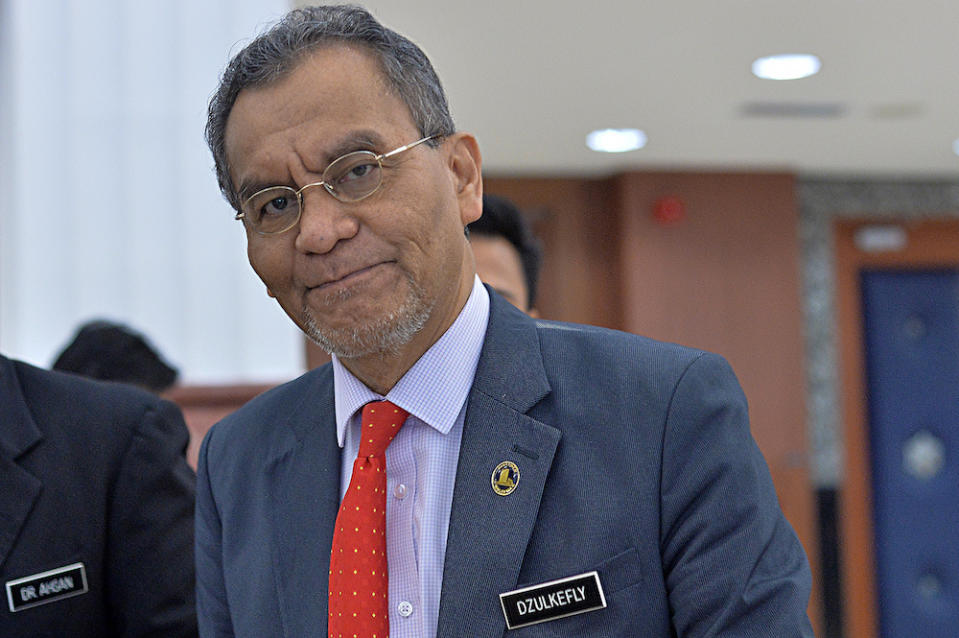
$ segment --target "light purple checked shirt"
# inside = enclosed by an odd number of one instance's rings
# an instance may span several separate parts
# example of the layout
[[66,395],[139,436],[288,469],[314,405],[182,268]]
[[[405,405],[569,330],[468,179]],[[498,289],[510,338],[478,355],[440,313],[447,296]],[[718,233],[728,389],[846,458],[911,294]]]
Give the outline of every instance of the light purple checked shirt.
[[448,330],[413,366],[384,397],[370,390],[333,357],[335,404],[338,442],[343,448],[341,472],[341,501],[349,485],[353,464],[358,452],[361,408],[366,402],[387,399],[411,414],[386,451],[387,473],[387,553],[389,573],[390,638],[436,637],[442,579],[453,490],[468,394],[472,384],[483,343],[489,316],[489,296],[478,277],[474,277],[473,289],[463,309]]

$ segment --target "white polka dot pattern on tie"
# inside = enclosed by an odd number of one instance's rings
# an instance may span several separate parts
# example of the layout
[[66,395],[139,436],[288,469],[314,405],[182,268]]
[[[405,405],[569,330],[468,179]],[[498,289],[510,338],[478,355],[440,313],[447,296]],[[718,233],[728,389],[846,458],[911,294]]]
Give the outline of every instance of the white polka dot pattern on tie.
[[329,637],[336,638],[342,636],[360,638],[387,638],[389,630],[388,607],[388,581],[386,547],[386,469],[385,451],[407,418],[409,413],[386,401],[365,404],[362,415],[362,437],[350,484],[342,502],[335,526],[330,565],[329,616]]

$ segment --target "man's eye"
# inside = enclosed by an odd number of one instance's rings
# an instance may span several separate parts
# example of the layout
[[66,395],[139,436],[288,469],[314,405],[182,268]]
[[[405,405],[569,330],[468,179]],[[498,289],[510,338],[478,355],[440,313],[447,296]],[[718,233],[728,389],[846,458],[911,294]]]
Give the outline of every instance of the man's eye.
[[270,200],[261,208],[261,217],[265,217],[280,214],[290,205],[289,198],[285,196],[277,197]]
[[368,177],[378,168],[376,163],[368,162],[355,165],[344,175],[340,178],[339,183],[344,183]]

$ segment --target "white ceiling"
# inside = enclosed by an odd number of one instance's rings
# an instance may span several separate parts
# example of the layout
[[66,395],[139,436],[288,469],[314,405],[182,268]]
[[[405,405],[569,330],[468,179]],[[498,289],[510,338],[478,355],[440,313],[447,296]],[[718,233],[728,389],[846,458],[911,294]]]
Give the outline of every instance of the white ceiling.
[[[431,58],[446,87],[458,127],[478,135],[487,173],[602,175],[628,169],[760,169],[796,171],[808,175],[955,177],[959,172],[959,159],[952,151],[952,141],[959,137],[959,0],[656,0],[652,1],[596,0],[575,3],[564,0],[371,0],[364,3],[381,21],[418,43]],[[808,79],[781,82],[759,80],[750,74],[751,61],[766,54],[812,52],[823,60],[822,72]],[[646,148],[625,154],[599,154],[585,148],[584,137],[591,129],[635,126],[649,134]],[[745,116],[744,105],[757,102],[802,105],[838,105],[842,114],[831,117]]]

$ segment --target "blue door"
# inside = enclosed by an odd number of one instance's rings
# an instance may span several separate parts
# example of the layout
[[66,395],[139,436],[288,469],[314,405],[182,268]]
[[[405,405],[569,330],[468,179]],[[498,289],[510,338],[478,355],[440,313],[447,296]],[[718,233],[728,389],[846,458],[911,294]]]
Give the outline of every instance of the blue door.
[[863,271],[862,278],[876,559],[880,630],[881,638],[959,638],[959,270]]

